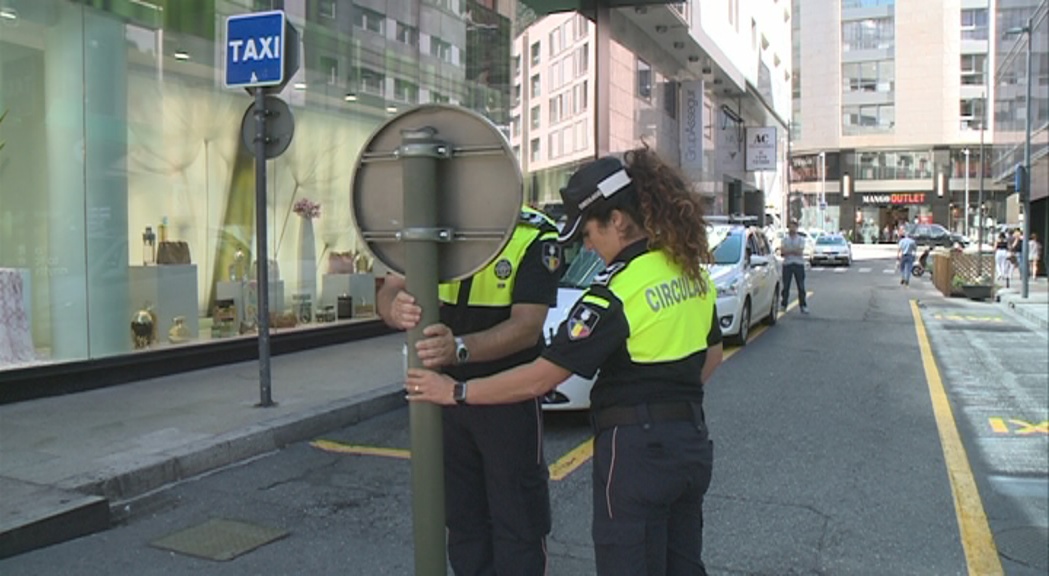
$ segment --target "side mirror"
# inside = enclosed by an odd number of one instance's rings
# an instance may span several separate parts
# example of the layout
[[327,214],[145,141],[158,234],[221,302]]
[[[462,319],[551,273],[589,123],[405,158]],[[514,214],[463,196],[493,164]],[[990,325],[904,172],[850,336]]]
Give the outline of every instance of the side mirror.
[[769,263],[767,258],[763,256],[757,255],[751,255],[749,258],[749,263],[751,267],[763,267],[768,266]]

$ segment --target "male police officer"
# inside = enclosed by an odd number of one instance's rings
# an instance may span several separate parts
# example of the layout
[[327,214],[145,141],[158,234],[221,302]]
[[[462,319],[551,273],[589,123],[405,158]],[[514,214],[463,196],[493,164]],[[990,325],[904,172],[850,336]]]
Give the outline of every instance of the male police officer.
[[[457,576],[508,575],[535,576],[546,572],[545,537],[551,529],[547,472],[542,450],[542,412],[538,398],[523,402],[497,406],[453,406],[443,409],[444,462],[449,561]],[[418,357],[427,368],[439,368],[459,381],[487,375],[536,359],[543,344],[542,329],[549,306],[555,306],[563,259],[554,223],[542,213],[525,207],[508,244],[492,263],[465,281],[440,284],[440,323],[424,328],[424,339],[417,344]],[[422,311],[406,291],[404,279],[389,275],[377,298],[380,313],[389,326],[407,330],[418,324]]]

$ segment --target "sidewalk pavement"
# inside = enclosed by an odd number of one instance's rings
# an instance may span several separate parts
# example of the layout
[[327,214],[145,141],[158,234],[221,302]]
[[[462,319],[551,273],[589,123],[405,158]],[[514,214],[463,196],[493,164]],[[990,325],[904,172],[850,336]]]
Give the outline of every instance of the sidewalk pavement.
[[271,397],[277,406],[261,409],[258,361],[245,362],[78,393],[0,406],[0,558],[101,530],[128,513],[127,505],[135,498],[178,481],[245,460],[403,406],[403,335],[396,334],[272,357]]
[[[0,406],[0,558],[104,529],[127,514],[133,499],[178,481],[248,459],[335,430],[403,405],[403,335],[396,334],[274,357],[272,361],[272,398],[278,406],[259,409],[258,363],[252,361],[68,395]],[[1021,299],[1016,289],[999,291],[999,308],[1049,331],[1049,285],[1043,277],[1030,283],[1029,299]]]
[[1028,298],[1022,298],[1019,281],[1013,281],[1010,288],[998,290],[996,296],[997,301],[1008,311],[1027,320],[1043,330],[1049,330],[1049,283],[1047,278],[1039,277],[1030,280],[1028,286]]

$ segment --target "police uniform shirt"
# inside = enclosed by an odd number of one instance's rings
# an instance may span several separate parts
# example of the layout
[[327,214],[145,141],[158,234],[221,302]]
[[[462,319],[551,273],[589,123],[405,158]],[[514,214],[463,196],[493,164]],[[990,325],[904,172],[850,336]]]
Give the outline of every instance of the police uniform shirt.
[[[553,222],[542,213],[529,209],[524,209],[509,243],[491,263],[473,276],[460,282],[441,284],[439,290],[441,302],[440,321],[451,328],[454,335],[464,335],[486,330],[510,318],[512,304],[540,304],[548,306],[556,306],[557,289],[564,263],[561,248],[557,241],[557,229]],[[534,360],[542,349],[544,340],[540,335],[533,346],[497,360],[486,362],[469,362],[461,366],[446,367],[445,373],[459,380],[485,376]]]
[[707,349],[723,341],[715,310],[716,290],[707,272],[703,270],[708,291],[700,295],[698,283],[690,279],[660,250],[648,251],[646,239],[624,249],[595,280],[578,301],[542,356],[548,360],[581,376],[591,378],[600,368],[600,374],[591,392],[591,406],[598,409],[615,405],[635,405],[647,402],[702,401],[703,392],[700,380]]

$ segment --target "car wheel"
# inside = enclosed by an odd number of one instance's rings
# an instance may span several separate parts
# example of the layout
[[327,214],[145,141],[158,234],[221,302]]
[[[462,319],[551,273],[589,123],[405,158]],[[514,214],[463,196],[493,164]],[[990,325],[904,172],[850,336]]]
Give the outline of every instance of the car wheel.
[[772,300],[771,307],[769,314],[765,321],[768,326],[774,326],[778,321],[780,290],[779,285],[776,285]]
[[745,302],[740,315],[740,326],[738,334],[735,340],[736,344],[742,347],[747,345],[749,337],[751,316],[751,305],[749,297]]

